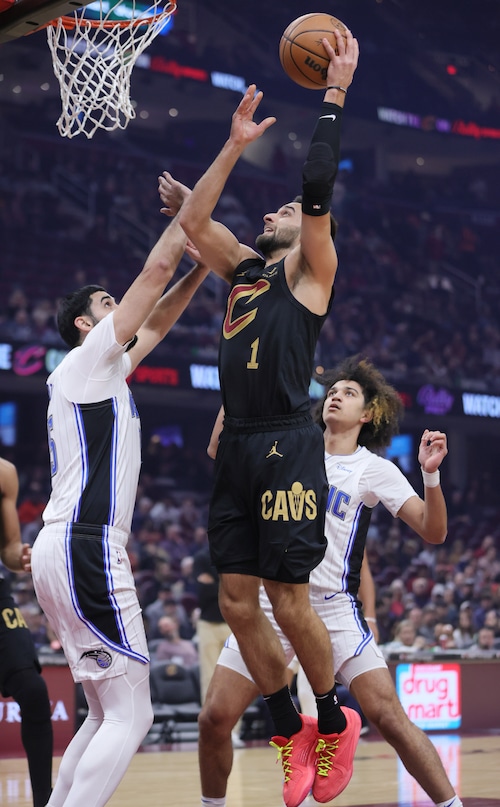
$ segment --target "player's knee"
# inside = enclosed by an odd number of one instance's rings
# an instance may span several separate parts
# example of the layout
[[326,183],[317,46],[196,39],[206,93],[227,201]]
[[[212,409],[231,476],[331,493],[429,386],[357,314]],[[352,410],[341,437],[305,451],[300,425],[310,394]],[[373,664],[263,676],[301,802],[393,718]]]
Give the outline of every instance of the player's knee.
[[216,735],[220,736],[225,734],[230,735],[233,727],[237,721],[233,719],[228,709],[224,707],[223,703],[211,700],[205,702],[198,716],[198,725],[201,738],[207,737],[212,738]]
[[392,743],[404,729],[404,727],[408,719],[401,706],[399,700],[396,698],[389,701],[382,700],[375,702],[372,700],[369,705],[363,705],[363,713],[368,720],[388,742]]
[[255,617],[255,608],[250,602],[236,597],[226,592],[220,595],[219,603],[221,612],[225,620],[233,632],[237,632],[239,628],[243,628],[246,624],[251,625]]

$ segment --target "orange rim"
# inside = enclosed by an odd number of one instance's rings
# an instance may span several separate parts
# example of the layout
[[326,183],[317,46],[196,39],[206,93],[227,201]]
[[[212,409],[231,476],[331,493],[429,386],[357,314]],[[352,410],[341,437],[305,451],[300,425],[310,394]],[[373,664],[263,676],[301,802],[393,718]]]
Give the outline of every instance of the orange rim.
[[153,24],[157,21],[167,17],[174,13],[176,9],[176,3],[168,3],[167,7],[163,11],[153,15],[140,18],[133,20],[93,20],[82,17],[61,15],[62,16],[46,23],[41,28],[52,26],[56,27],[59,21],[65,30],[71,30],[76,28],[77,24],[93,28],[98,28],[102,30],[110,30],[117,27],[123,28],[132,27],[137,27],[141,25],[149,25]]

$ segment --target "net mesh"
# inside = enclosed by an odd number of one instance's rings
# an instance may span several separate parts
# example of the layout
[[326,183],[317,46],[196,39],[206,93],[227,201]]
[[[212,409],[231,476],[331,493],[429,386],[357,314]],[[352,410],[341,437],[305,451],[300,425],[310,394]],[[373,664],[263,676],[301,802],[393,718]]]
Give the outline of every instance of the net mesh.
[[112,19],[117,2],[95,22],[85,19],[85,8],[80,9],[71,17],[61,17],[47,25],[47,35],[55,74],[59,82],[62,105],[62,112],[56,124],[61,136],[70,138],[82,132],[90,139],[97,129],[111,130],[124,129],[135,116],[135,111],[130,98],[130,86],[131,74],[138,58],[160,31],[176,8],[174,1],[161,6],[159,0],[147,8],[136,9],[135,0],[132,0],[131,17],[125,21]]

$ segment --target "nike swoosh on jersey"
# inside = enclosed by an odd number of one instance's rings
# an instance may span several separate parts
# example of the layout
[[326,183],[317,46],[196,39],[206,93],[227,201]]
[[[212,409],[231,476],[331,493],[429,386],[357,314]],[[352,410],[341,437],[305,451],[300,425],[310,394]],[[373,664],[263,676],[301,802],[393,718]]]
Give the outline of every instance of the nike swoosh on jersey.
[[331,119],[333,123],[337,116],[334,114],[330,114],[328,115],[320,116],[320,119]]

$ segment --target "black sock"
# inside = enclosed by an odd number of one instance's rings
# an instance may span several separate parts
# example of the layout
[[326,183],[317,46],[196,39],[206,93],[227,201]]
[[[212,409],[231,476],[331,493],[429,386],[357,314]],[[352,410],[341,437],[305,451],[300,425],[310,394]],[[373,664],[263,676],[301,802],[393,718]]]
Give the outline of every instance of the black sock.
[[346,727],[346,718],[341,710],[336,691],[336,686],[334,686],[331,691],[323,695],[315,695],[318,711],[318,733],[325,734],[341,733]]
[[293,701],[288,685],[278,691],[267,696],[263,696],[265,702],[269,709],[275,728],[277,735],[289,738],[296,733],[302,728],[302,721]]

